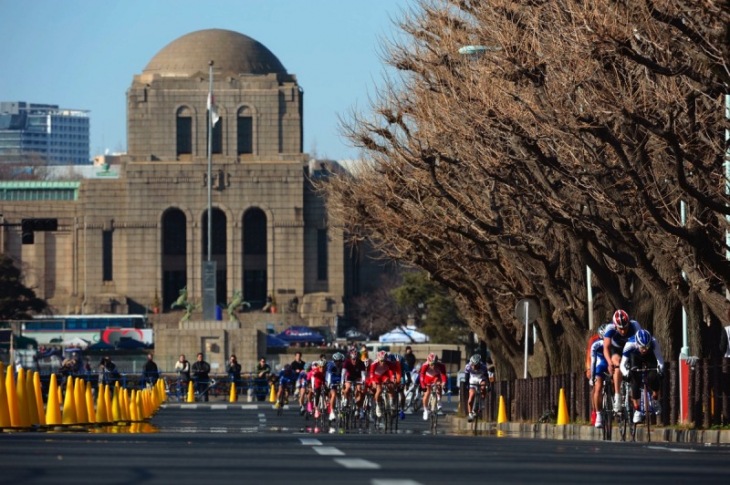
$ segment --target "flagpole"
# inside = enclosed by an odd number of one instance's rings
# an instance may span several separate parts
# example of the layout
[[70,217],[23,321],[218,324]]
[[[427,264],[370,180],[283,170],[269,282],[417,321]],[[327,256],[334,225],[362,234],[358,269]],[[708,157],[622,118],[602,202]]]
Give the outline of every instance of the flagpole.
[[213,66],[214,62],[212,59],[209,63],[209,77],[208,110],[208,130],[207,163],[207,209],[208,213],[207,230],[207,239],[208,243],[207,252],[207,261],[211,261],[212,257],[212,133],[213,129],[212,114],[212,108],[213,72]]

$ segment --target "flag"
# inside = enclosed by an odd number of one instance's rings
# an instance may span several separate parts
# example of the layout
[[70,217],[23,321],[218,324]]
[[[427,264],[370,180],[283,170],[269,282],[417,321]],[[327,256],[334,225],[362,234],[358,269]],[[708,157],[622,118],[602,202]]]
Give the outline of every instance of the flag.
[[211,126],[215,126],[220,117],[218,111],[212,92],[209,92],[207,103],[207,109],[208,109],[211,121]]

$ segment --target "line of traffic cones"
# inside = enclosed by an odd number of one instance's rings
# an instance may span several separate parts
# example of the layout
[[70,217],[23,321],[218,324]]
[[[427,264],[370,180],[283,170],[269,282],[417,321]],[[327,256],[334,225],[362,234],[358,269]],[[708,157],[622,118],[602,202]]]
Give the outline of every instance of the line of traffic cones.
[[152,387],[141,390],[123,389],[117,382],[113,389],[109,386],[100,383],[95,404],[91,385],[83,379],[70,377],[65,382],[65,393],[59,385],[55,374],[51,374],[47,401],[44,406],[39,373],[21,368],[16,375],[12,367],[6,367],[0,361],[0,429],[23,429],[46,426],[51,427],[60,426],[143,422],[153,416],[166,399],[164,383],[161,379]]

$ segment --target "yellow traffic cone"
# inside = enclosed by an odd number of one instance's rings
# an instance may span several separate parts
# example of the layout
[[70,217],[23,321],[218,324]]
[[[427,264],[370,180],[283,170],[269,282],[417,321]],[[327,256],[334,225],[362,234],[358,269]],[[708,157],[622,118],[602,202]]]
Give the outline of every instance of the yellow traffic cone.
[[121,388],[117,386],[115,387],[112,399],[112,406],[111,421],[118,422],[122,420],[122,414],[120,408],[121,392]]
[[74,407],[75,405],[77,424],[84,424],[88,423],[87,410],[86,412],[85,389],[85,381],[80,378],[75,379],[74,394]]
[[188,387],[187,398],[186,402],[191,403],[195,402],[195,397],[193,383],[192,381],[189,381]]
[[33,382],[34,378],[34,372],[30,370],[26,372],[25,382],[26,405],[28,416],[28,421],[29,425],[40,425],[38,410],[38,405],[36,401],[36,395]]
[[24,427],[30,427],[31,423],[28,408],[27,390],[25,374],[26,374],[24,368],[19,368],[17,375],[16,390],[19,415],[19,426]]
[[136,402],[138,394],[138,390],[133,390],[131,395],[131,399],[128,407],[129,421],[134,422],[140,420],[139,416],[137,412],[138,411]]
[[43,404],[42,391],[39,372],[34,372],[33,377],[33,384],[35,396],[37,410],[38,416],[38,423],[41,425],[46,425]]
[[61,418],[60,405],[58,398],[58,389],[57,378],[55,374],[51,374],[48,397],[48,401],[46,407],[46,415],[45,420],[47,425],[52,426],[61,424],[62,420]]
[[505,402],[504,398],[505,397],[500,395],[498,412],[498,416],[497,423],[499,424],[503,423],[507,423],[508,421]]
[[74,389],[74,377],[68,376],[66,383],[66,388],[62,413],[62,424],[67,425],[77,424],[75,408]]
[[21,426],[17,391],[13,369],[13,365],[9,365],[6,370],[6,377],[5,381],[6,393],[11,424],[12,427],[17,427]]
[[233,403],[237,401],[237,394],[235,382],[232,382],[230,387],[229,398],[229,403]]
[[560,389],[558,408],[557,425],[564,425],[569,424],[570,420],[569,419],[569,415],[566,401],[565,397],[565,393],[563,388]]
[[5,387],[5,379],[4,364],[0,360],[0,428],[6,428],[11,427],[10,414],[7,395]]
[[104,386],[104,401],[105,405],[106,417],[105,421],[109,423],[113,422],[113,417],[112,390],[110,385],[106,384]]
[[275,398],[277,397],[276,394],[275,386],[273,383],[270,385],[270,389],[269,402],[271,403],[275,403],[277,399]]
[[94,407],[94,403],[93,398],[91,384],[92,383],[88,382],[85,389],[85,398],[87,415],[87,419],[88,423],[95,424],[96,422],[96,415]]

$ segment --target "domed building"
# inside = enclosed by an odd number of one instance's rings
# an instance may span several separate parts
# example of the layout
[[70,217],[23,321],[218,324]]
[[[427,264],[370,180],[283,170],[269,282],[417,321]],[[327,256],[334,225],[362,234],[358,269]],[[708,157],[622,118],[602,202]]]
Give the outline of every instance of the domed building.
[[[161,49],[133,79],[127,93],[128,152],[114,176],[70,182],[31,182],[23,190],[41,195],[0,201],[5,223],[19,223],[22,218],[58,218],[58,230],[35,233],[34,244],[22,244],[20,227],[5,227],[0,234],[1,250],[23,264],[25,275],[40,297],[47,299],[56,313],[136,313],[155,310],[162,314],[155,317],[156,360],[166,367],[160,352],[171,355],[218,349],[224,363],[226,354],[250,352],[255,360],[259,347],[243,329],[298,324],[335,328],[338,317],[344,314],[344,298],[357,284],[345,281],[348,271],[341,229],[329,225],[324,203],[311,188],[310,179],[327,175],[331,165],[311,162],[303,151],[303,90],[274,54],[262,44],[242,34],[213,28],[184,35]],[[203,319],[199,309],[207,296],[224,309],[239,291],[249,311],[214,321]],[[197,309],[188,321],[180,322],[180,312],[170,315],[171,306],[184,288]],[[215,262],[215,295],[205,295],[203,273],[209,259]],[[218,118],[208,138],[208,98],[212,88],[214,109]],[[279,313],[275,318],[260,311],[269,297]],[[207,355],[208,360],[215,363],[218,357]],[[208,234],[209,212],[213,223]]]

